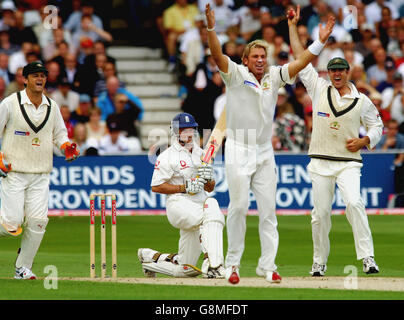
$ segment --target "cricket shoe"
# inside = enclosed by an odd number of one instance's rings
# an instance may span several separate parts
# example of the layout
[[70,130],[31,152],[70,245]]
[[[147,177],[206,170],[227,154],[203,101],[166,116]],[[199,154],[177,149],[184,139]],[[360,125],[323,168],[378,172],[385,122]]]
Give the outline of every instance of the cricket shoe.
[[25,280],[32,280],[36,279],[36,275],[28,268],[24,267],[19,267],[21,268],[16,268],[15,271],[14,279]]
[[216,279],[224,279],[226,271],[224,267],[221,265],[215,268],[210,267],[209,264],[209,260],[207,259],[205,259],[202,266],[202,272],[203,278],[207,278],[211,279],[215,278]]
[[259,267],[257,267],[256,270],[256,274],[261,277],[265,277],[266,280],[272,283],[280,283],[282,279],[281,277],[277,271],[265,271]]
[[235,284],[239,283],[240,279],[239,272],[239,267],[237,266],[232,266],[225,269],[225,277],[231,284]]
[[327,269],[326,265],[324,264],[322,265],[317,263],[313,263],[312,268],[310,272],[310,274],[314,277],[319,277],[324,276]]
[[367,274],[379,273],[379,269],[374,259],[374,257],[370,256],[363,259],[363,271]]

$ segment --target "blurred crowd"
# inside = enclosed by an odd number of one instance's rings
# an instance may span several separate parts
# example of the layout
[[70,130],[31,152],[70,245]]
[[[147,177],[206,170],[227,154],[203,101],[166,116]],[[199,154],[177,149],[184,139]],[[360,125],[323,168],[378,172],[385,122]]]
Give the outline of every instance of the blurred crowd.
[[77,143],[83,154],[99,155],[117,153],[141,153],[142,149],[138,133],[138,126],[143,116],[143,108],[141,100],[126,89],[125,83],[120,80],[117,72],[115,59],[107,55],[106,47],[114,41],[111,33],[107,31],[101,18],[95,12],[96,1],[86,0],[57,1],[35,0],[1,0],[0,5],[0,100],[13,93],[24,89],[23,67],[28,63],[39,60],[44,62],[49,73],[46,85],[46,92],[59,106],[68,131],[69,138]]

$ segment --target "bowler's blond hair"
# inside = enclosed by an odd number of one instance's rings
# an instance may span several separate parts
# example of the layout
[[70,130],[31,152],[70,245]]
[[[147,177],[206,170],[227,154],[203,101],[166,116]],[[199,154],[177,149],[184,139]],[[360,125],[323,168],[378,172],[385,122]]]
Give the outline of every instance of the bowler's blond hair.
[[268,56],[268,53],[269,45],[266,41],[262,40],[255,40],[249,43],[248,43],[244,49],[242,57],[242,61],[249,56],[250,53],[252,49],[257,48],[263,48],[265,51],[266,56]]

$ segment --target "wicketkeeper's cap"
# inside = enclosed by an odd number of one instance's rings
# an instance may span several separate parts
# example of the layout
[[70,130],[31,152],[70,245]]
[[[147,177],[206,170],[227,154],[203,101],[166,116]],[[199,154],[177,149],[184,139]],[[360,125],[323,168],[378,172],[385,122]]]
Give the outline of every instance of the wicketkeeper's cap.
[[24,77],[28,77],[29,74],[31,74],[39,72],[44,72],[47,77],[48,73],[48,72],[46,68],[42,62],[40,61],[34,61],[24,66],[23,71],[23,75]]
[[332,59],[328,62],[327,69],[327,70],[334,69],[350,69],[349,63],[345,59],[340,57],[337,57]]

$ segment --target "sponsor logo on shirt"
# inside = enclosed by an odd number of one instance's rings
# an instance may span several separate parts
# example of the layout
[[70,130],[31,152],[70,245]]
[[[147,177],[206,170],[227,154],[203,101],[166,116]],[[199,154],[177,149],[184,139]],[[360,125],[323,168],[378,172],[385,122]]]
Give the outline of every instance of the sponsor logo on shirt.
[[159,167],[160,161],[156,161],[154,167],[155,170],[159,170],[158,165]]
[[15,131],[15,133],[13,134],[18,135],[24,136],[28,136],[31,134],[29,132],[21,131]]
[[258,85],[252,82],[246,80],[245,79],[244,84],[250,86],[257,88],[259,88]]
[[189,168],[189,167],[184,160],[180,160],[181,169],[180,167],[181,170],[188,168]]
[[326,118],[330,117],[330,114],[322,112],[318,112],[317,115],[323,117],[328,117]]

